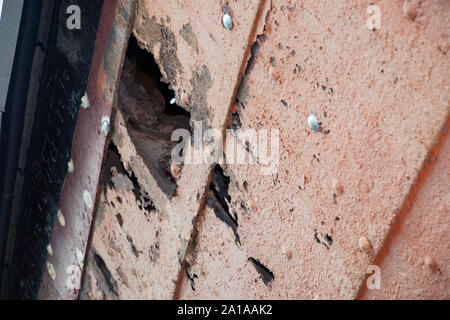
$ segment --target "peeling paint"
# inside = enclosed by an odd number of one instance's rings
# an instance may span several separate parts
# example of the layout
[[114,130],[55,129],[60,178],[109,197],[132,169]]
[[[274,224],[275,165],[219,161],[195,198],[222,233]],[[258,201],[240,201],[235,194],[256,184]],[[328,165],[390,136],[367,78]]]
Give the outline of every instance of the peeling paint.
[[198,46],[198,41],[196,36],[192,29],[192,27],[189,23],[184,25],[183,26],[183,27],[179,32],[182,37],[188,44],[190,46],[195,50],[198,55],[199,51]]
[[148,16],[148,12],[145,7],[145,5],[141,0],[138,10],[139,14],[135,22],[134,30],[134,34],[139,41],[141,47],[145,47],[150,53],[156,48],[156,44],[159,44],[159,51],[158,55],[163,69],[168,81],[174,86],[177,84],[177,75],[181,70],[181,64],[177,56],[177,46],[176,39],[173,32],[166,26],[157,22],[156,16],[150,17]]
[[204,64],[199,72],[194,70],[191,83],[193,89],[191,93],[189,98],[190,102],[190,111],[192,114],[192,118],[199,121],[207,118],[209,114],[208,104],[207,99],[207,92],[211,85],[211,77],[208,69]]

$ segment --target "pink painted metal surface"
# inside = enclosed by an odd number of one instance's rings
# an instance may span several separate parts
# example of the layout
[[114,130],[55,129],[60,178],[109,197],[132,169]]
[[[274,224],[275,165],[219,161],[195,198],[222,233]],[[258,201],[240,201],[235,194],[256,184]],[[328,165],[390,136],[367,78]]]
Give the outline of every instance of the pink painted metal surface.
[[72,149],[73,172],[68,172],[65,181],[60,202],[60,210],[52,232],[51,241],[48,248],[47,261],[39,294],[39,299],[77,299],[79,290],[86,248],[88,240],[92,218],[107,134],[101,127],[103,117],[110,117],[128,39],[130,26],[132,21],[134,0],[105,1],[97,35],[91,70],[86,94],[89,100],[89,107],[80,109],[78,117]]

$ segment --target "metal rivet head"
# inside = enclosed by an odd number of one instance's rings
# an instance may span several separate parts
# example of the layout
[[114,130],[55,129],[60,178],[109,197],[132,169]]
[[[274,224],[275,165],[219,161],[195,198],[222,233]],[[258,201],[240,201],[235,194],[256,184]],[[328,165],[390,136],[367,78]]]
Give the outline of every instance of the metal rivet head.
[[106,134],[108,134],[110,129],[110,120],[108,116],[103,116],[101,122],[101,131],[105,133]]
[[53,249],[50,243],[47,247],[47,251],[49,255],[53,255]]
[[366,237],[364,237],[364,236],[360,238],[358,242],[359,242],[359,247],[362,251],[367,252],[367,253],[371,251],[372,247],[369,241]]
[[342,184],[338,179],[334,178],[332,180],[332,185],[333,189],[336,194],[342,194],[344,192],[344,188]]
[[435,271],[437,269],[437,265],[434,259],[430,256],[425,256],[424,258],[424,262],[426,266],[430,268],[431,270]]
[[58,208],[57,215],[57,219],[60,224],[60,225],[64,227],[66,223],[65,218],[61,210],[59,209]]
[[82,98],[81,101],[81,107],[85,109],[89,108],[90,104],[89,99],[86,93]]
[[74,163],[72,159],[68,162],[68,171],[69,173],[73,173],[74,171]]
[[311,113],[308,118],[308,124],[310,128],[314,131],[317,131],[319,127],[319,122],[318,124],[317,116],[315,114]]
[[290,249],[286,249],[284,253],[287,259],[290,260],[292,257],[292,251]]
[[47,269],[49,274],[53,281],[54,280],[56,279],[56,272],[54,266],[49,262],[47,262]]
[[231,30],[233,26],[232,18],[231,17],[229,13],[224,13],[223,16],[222,20],[223,24],[226,29]]

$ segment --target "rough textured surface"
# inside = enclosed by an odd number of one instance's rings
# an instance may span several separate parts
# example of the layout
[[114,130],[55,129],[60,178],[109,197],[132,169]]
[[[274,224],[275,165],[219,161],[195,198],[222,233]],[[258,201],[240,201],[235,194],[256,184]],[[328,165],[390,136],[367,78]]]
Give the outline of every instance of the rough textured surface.
[[258,1],[246,2],[232,1],[227,5],[232,9],[234,25],[233,29],[228,31],[222,25],[222,19],[223,1],[214,1],[206,5],[188,1],[158,1],[140,0],[134,31],[133,32],[141,45],[153,54],[159,63],[165,81],[169,81],[176,94],[177,103],[191,111],[193,119],[206,121],[205,125],[220,129],[224,126],[224,120],[228,113],[237,83],[240,77],[241,69],[248,57],[248,45],[254,41],[255,33],[260,27],[260,17],[267,9],[265,5],[268,1]]
[[418,183],[407,204],[404,214],[400,215],[393,227],[394,231],[375,263],[380,266],[382,283],[380,290],[373,290],[363,289],[359,297],[365,299],[450,299],[450,260],[449,256],[450,244],[449,232],[450,228],[450,138],[447,121],[447,131],[443,133],[441,139],[428,158],[423,169],[420,174]]
[[[95,220],[93,239],[93,247],[89,252],[87,262],[89,267],[85,276],[85,283],[80,298],[101,299],[108,299],[127,298],[132,299],[143,298],[152,299],[171,298],[163,292],[171,292],[166,288],[172,285],[167,277],[165,283],[158,283],[154,274],[161,274],[165,271],[157,268],[171,263],[171,261],[160,261],[160,250],[166,250],[166,244],[161,244],[159,240],[161,235],[162,221],[161,213],[155,209],[152,202],[138,184],[133,173],[128,174],[120,161],[119,155],[114,148],[109,148],[103,175],[103,183]],[[166,258],[162,254],[162,259]]]
[[[57,218],[53,227],[49,246],[47,252],[46,268],[41,285],[39,295],[39,299],[53,298],[74,299],[78,296],[81,285],[81,277],[92,218],[94,213],[94,207],[107,136],[101,129],[102,118],[111,114],[122,64],[125,53],[127,39],[131,28],[133,0],[118,3],[98,4],[102,14],[102,18],[97,35],[95,51],[85,96],[81,101],[88,99],[88,105],[78,106],[79,111],[73,144],[69,160],[65,162],[66,175],[59,205]],[[73,166],[72,170],[68,170],[67,164],[71,161]],[[111,51],[115,51],[115,55],[107,54]],[[86,2],[85,6],[90,5]]]
[[[262,1],[257,4],[229,1],[234,27],[230,32],[221,26],[222,0],[198,8],[195,3],[141,0],[133,34],[142,47],[153,53],[165,80],[169,81],[179,105],[190,111],[191,120],[203,120],[204,127],[279,131],[279,160],[273,168],[248,163],[257,156],[257,150],[243,140],[236,143],[247,150],[246,164],[184,165],[178,178],[176,193],[171,198],[159,187],[127,126],[127,118],[118,106],[112,139],[118,150],[123,171],[111,171],[113,184],[103,186],[105,193],[100,200],[86,278],[86,298],[124,298],[137,297],[199,299],[289,298],[294,299],[411,298],[449,298],[448,266],[449,234],[448,136],[443,129],[448,124],[450,95],[449,84],[448,34],[441,27],[450,23],[450,3],[446,1],[411,1],[405,5],[400,1],[377,1],[381,14],[381,29],[371,30],[366,26],[368,1],[305,2],[283,1]],[[368,265],[381,266],[382,289],[376,292],[365,289]],[[134,180],[155,207],[148,222],[128,180]],[[318,116],[319,128],[313,132],[306,121],[311,112]],[[431,164],[432,169],[423,168],[424,162],[434,154],[437,160]],[[159,259],[147,253],[157,246]],[[388,235],[393,231],[397,235],[390,246]],[[120,205],[115,199],[117,195],[127,200]],[[403,228],[395,228],[398,218]]]
[[[79,121],[89,129],[80,130],[81,125],[77,125],[76,120],[84,117],[79,110],[83,94],[92,89],[92,76],[98,69],[96,62],[96,47],[103,41],[96,37],[98,29],[103,30],[100,24],[103,1],[82,1],[78,3],[82,8],[89,6],[92,10],[87,10],[85,17],[85,32],[81,33],[68,32],[65,19],[55,19],[64,15],[70,1],[49,2],[27,2],[22,16],[31,30],[21,28],[21,33],[31,35],[34,40],[24,40],[27,46],[20,50],[32,53],[30,47],[39,42],[41,47],[34,52],[43,51],[44,55],[36,54],[33,59],[32,76],[22,83],[31,83],[21,94],[27,95],[27,128],[22,138],[24,146],[16,176],[15,169],[7,171],[18,178],[14,196],[13,210],[7,266],[10,270],[3,275],[8,292],[3,296],[13,299],[34,299],[40,296],[40,288],[44,297],[66,297],[75,298],[74,289],[67,289],[66,270],[76,261],[75,248],[81,245],[82,239],[74,246],[74,230],[85,232],[86,240],[89,233],[89,222],[86,228],[82,196],[73,198],[70,217],[77,221],[61,232],[56,222],[60,205],[64,203],[68,183],[67,179],[67,165],[71,156],[71,146],[74,150],[79,146],[76,142],[79,138],[90,152],[85,169],[97,160],[99,169],[103,153],[102,144],[93,142],[92,137],[97,135],[94,122],[96,118],[91,116],[90,121]],[[93,175],[89,182],[87,173],[76,182],[72,191],[79,196],[78,188],[91,188],[95,190],[98,184]],[[47,253],[47,246],[56,233],[65,233],[58,243],[57,257],[50,257]],[[29,77],[26,70],[18,79]],[[84,51],[82,55],[73,55],[79,51]],[[27,18],[26,11],[34,13]],[[46,288],[54,286],[50,291],[46,293]],[[12,122],[11,123],[17,130],[21,129]],[[25,67],[28,63],[19,63]],[[32,36],[37,31],[38,37]],[[47,271],[52,271],[52,278]]]
[[[177,104],[190,111],[191,119],[202,121],[203,128],[212,127],[222,130],[235,94],[235,89],[250,52],[248,43],[254,40],[256,31],[261,29],[258,23],[260,14],[268,9],[264,6],[260,7],[258,2],[247,4],[235,2],[232,6],[236,11],[234,28],[229,32],[221,26],[221,1],[214,2],[201,9],[187,2],[147,1],[138,1],[134,31],[133,32],[140,45],[152,53],[159,64],[164,81],[169,82],[176,95]],[[210,172],[211,164],[185,164],[176,180],[177,187],[175,196],[170,196],[162,189],[148,161],[154,154],[137,136],[144,136],[145,132],[141,130],[133,134],[128,125],[127,117],[120,105],[129,102],[119,99],[118,111],[113,121],[112,139],[117,148],[125,170],[129,173],[133,172],[139,185],[149,196],[161,216],[161,221],[157,223],[160,228],[160,258],[157,262],[154,271],[149,276],[148,283],[156,283],[148,290],[130,284],[131,291],[117,289],[118,297],[123,298],[135,297],[140,294],[147,297],[164,298],[172,298],[198,211],[201,205]],[[93,234],[104,234],[92,239],[92,252],[102,247],[111,247],[111,243],[104,243],[108,232],[115,232],[117,227],[104,220],[93,230]],[[135,246],[146,247],[146,243],[139,242],[141,229],[134,229],[130,227],[129,234],[136,241]],[[121,262],[101,255],[108,270],[116,270]],[[125,220],[134,211],[133,207],[124,207],[122,216]],[[94,267],[92,263],[86,267],[85,274],[89,275]]]
[[[437,47],[442,38],[441,24],[449,19],[449,2],[443,1],[422,3],[422,20],[414,22],[404,18],[400,2],[382,1],[378,3],[382,13],[382,29],[370,31],[365,24],[367,3],[356,1],[338,2],[326,4],[312,1],[296,6],[286,1],[274,1],[266,26],[265,41],[261,41],[255,61],[238,94],[238,105],[232,125],[244,128],[280,129],[280,162],[277,174],[269,176],[261,175],[260,166],[229,165],[227,172],[230,177],[230,212],[236,215],[241,246],[229,241],[232,248],[221,249],[225,240],[216,229],[203,223],[200,232],[197,259],[190,272],[197,274],[195,292],[187,279],[181,298],[240,297],[237,287],[245,288],[247,297],[284,298],[355,298],[365,278],[368,265],[372,264],[408,194],[427,155],[448,117],[449,107],[448,74],[449,60]],[[261,280],[252,286],[247,285],[256,275],[243,256],[256,258],[273,273],[274,279],[267,287]],[[306,120],[311,111],[318,116],[322,128],[317,132],[310,131]],[[445,297],[449,287],[444,275],[440,280],[445,292],[429,288],[438,296]],[[223,267],[212,266],[211,257],[223,252]],[[368,238],[367,251],[360,250],[358,242],[361,237]],[[227,277],[217,296],[216,279]],[[448,249],[441,248],[443,254],[448,256]],[[440,186],[448,191],[448,182]],[[448,231],[443,239],[436,238],[448,242]],[[198,270],[207,270],[203,277]],[[241,267],[241,272],[232,272]]]

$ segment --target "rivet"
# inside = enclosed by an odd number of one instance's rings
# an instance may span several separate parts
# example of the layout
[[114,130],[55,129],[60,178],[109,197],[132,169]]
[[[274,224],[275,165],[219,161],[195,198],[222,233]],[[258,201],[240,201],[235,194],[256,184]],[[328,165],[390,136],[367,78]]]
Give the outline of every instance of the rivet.
[[180,168],[176,163],[172,162],[170,163],[170,167],[172,175],[175,179],[179,179],[180,175],[181,171],[180,173]]
[[58,221],[61,225],[62,226],[64,227],[66,223],[65,220],[65,218],[61,210],[59,209],[58,208],[57,217]]
[[68,171],[69,173],[73,173],[74,171],[74,163],[72,159],[68,162]]
[[367,253],[371,251],[371,245],[369,241],[366,237],[361,237],[359,240],[359,246],[361,250]]
[[273,80],[277,82],[280,82],[281,75],[280,74],[276,69],[274,66],[270,66],[269,69],[269,73]]
[[90,105],[89,99],[86,93],[85,94],[82,98],[81,101],[81,107],[85,109],[88,109]]
[[229,13],[224,13],[223,16],[222,20],[223,24],[226,29],[231,30],[233,26],[232,18],[231,17]]
[[285,253],[286,258],[289,260],[292,258],[292,251],[290,249],[286,249],[284,253]]
[[308,124],[313,131],[317,131],[319,127],[319,122],[318,124],[317,116],[315,114],[311,113],[310,114],[308,118]]
[[332,186],[336,194],[342,194],[344,190],[342,183],[337,179],[335,177],[332,181]]
[[85,205],[90,209],[92,208],[92,200],[91,195],[89,191],[85,190],[83,193],[83,197]]
[[407,0],[405,0],[403,6],[403,10],[404,16],[410,19],[411,20],[415,20],[417,16],[417,9],[415,5],[409,1]]
[[103,116],[101,120],[101,131],[105,133],[107,135],[109,133],[110,127],[110,120],[108,116]]
[[249,199],[249,207],[251,210],[251,211],[256,213],[258,211],[258,207],[256,203],[253,199]]
[[51,245],[50,243],[47,247],[47,251],[49,255],[53,255],[53,250]]
[[53,281],[54,280],[56,279],[56,272],[54,266],[49,262],[47,262],[47,269],[49,274]]
[[424,257],[424,262],[426,266],[430,268],[430,269],[434,271],[435,270],[437,265],[436,264],[436,263],[432,257],[427,255],[427,256]]

